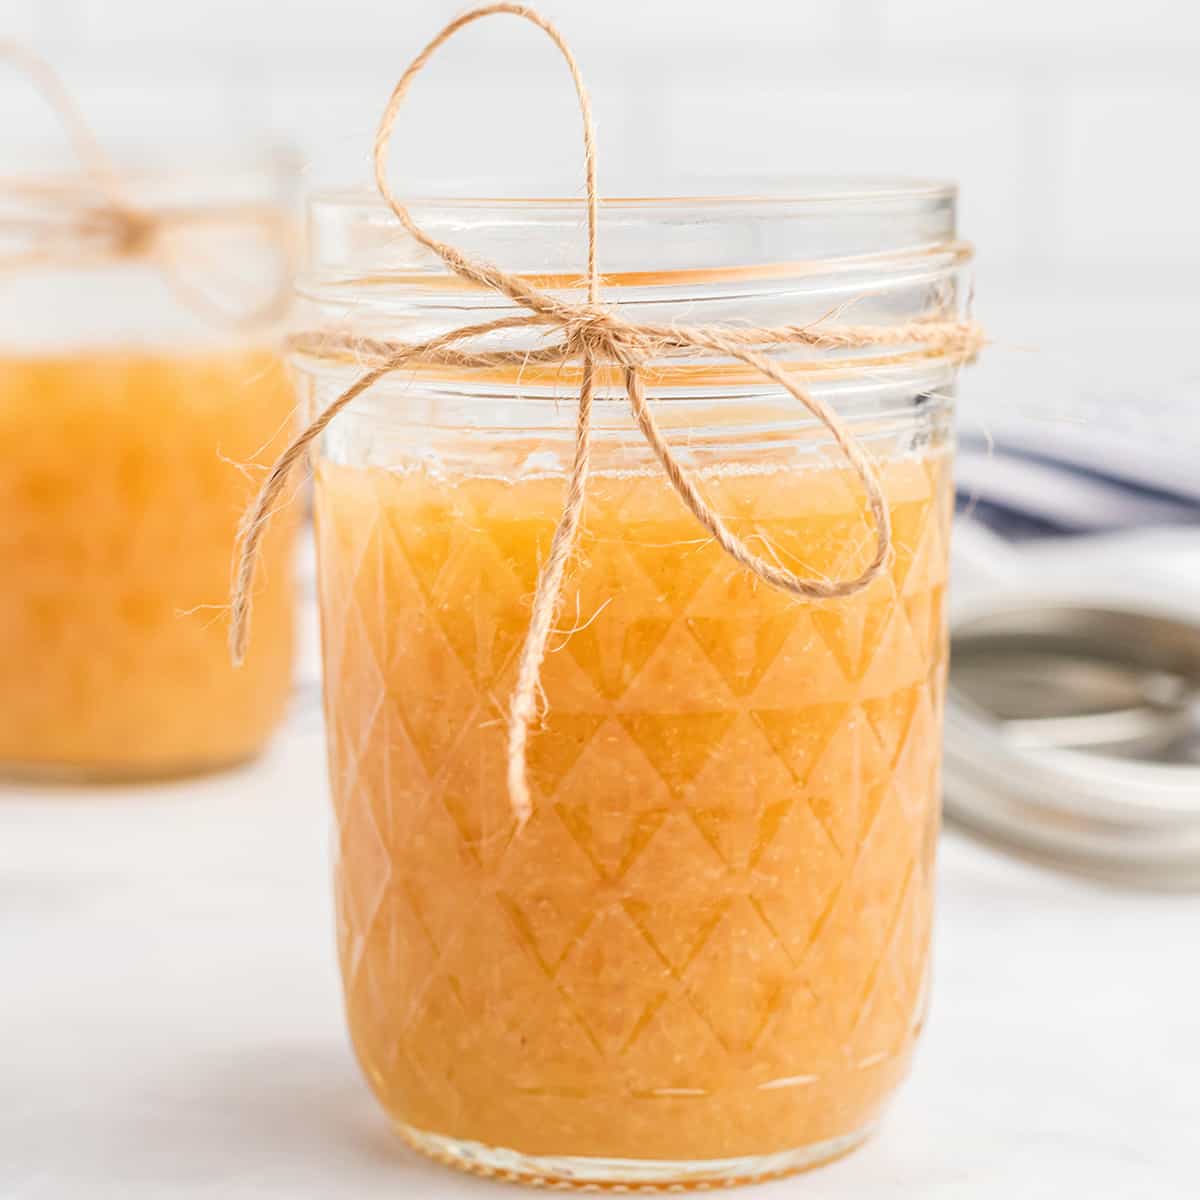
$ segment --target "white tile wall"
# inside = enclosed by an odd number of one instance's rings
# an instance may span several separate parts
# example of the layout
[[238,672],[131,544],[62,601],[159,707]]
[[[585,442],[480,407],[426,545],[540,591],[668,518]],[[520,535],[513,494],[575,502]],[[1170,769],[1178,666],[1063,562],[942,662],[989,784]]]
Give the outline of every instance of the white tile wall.
[[[963,231],[980,246],[980,297],[1004,340],[1025,344],[1040,337],[1048,313],[1105,302],[1133,314],[1200,307],[1195,280],[1200,278],[1200,4],[1188,0],[777,0],[540,0],[575,45],[593,92],[600,126],[602,172],[616,191],[648,173],[711,169],[715,161],[755,171],[889,171],[957,177],[963,187]],[[460,0],[222,0],[183,4],[148,0],[0,0],[0,33],[32,42],[60,65],[103,134],[118,140],[162,140],[178,120],[190,135],[284,137],[300,146],[314,182],[362,180],[377,114],[399,69],[441,22],[462,9]],[[578,187],[577,127],[565,74],[533,30],[494,18],[454,43],[423,78],[397,134],[397,166],[420,178],[508,176],[537,186]],[[39,128],[30,103],[10,80],[0,86],[0,163],[8,141]]]
[[1061,137],[1062,165],[1059,198],[1063,253],[1072,260],[1156,265],[1168,270],[1195,259],[1200,221],[1200,95],[1195,80],[1085,82],[1065,96]]
[[23,40],[38,37],[42,31],[42,23],[37,0],[13,0],[9,9],[5,11],[2,25],[3,37],[10,39],[14,38]]
[[976,47],[1005,43],[1016,53],[1074,53],[1082,47],[1124,52],[1132,46],[1150,49],[1187,45],[1200,48],[1200,21],[1196,17],[1192,0],[1062,0],[899,0],[881,7],[888,38],[904,44],[937,44]]
[[[808,173],[891,174],[957,178],[963,194],[963,228],[980,242],[982,261],[1001,266],[1027,251],[1037,184],[1026,177],[1026,141],[1031,109],[1041,106],[1041,98],[1015,93],[988,79],[969,89],[937,75],[908,79],[902,87],[867,76],[848,79],[824,72],[808,81],[801,97],[787,80],[747,81],[731,93],[667,93],[668,161],[684,170],[690,164],[714,160],[757,174],[778,170]],[[975,143],[986,143],[987,153],[979,153]]]

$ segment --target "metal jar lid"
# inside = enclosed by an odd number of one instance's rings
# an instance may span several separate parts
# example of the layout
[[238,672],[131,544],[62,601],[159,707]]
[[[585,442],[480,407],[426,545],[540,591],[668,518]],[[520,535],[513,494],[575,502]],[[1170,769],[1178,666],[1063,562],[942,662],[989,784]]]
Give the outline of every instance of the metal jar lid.
[[1026,854],[1068,868],[1141,885],[1172,888],[1200,887],[1200,625],[1183,616],[1133,608],[1009,594],[974,604],[953,619],[950,683],[947,696],[945,788],[947,814],[971,830]]

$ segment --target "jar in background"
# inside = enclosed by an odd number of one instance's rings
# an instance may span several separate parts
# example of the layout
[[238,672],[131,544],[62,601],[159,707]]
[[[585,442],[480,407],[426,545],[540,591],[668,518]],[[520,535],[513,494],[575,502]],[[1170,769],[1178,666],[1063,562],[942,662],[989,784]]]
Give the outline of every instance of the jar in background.
[[97,191],[82,174],[0,180],[5,229],[40,231],[0,250],[6,264],[0,298],[0,774],[97,780],[160,776],[214,768],[257,753],[280,719],[289,693],[293,635],[292,524],[286,517],[270,537],[256,598],[262,615],[254,645],[241,671],[228,664],[225,615],[235,532],[260,472],[286,442],[294,399],[277,351],[278,327],[261,323],[290,281],[288,210],[295,175],[289,160],[266,154],[244,165],[167,173],[132,171],[120,178],[131,205],[162,222],[152,247],[124,248],[98,236]]
[[[763,585],[713,544],[672,490],[634,423],[616,377],[602,368],[583,530],[543,673],[544,715],[530,742],[533,817],[518,830],[505,786],[505,721],[538,570],[546,558],[574,448],[576,366],[475,370],[426,366],[385,377],[334,420],[321,442],[316,505],[330,768],[336,813],[338,934],[350,1032],[365,1074],[396,1127],[417,1148],[468,1170],[552,1183],[687,1186],[750,1180],[814,1165],[852,1149],[870,1132],[907,1066],[925,1012],[946,652],[943,601],[951,510],[951,399],[957,366],[936,354],[889,362],[902,348],[825,352],[786,347],[778,355],[837,410],[876,461],[893,522],[894,553],[886,574],[847,599],[803,603]],[[938,185],[849,183],[752,198],[608,201],[600,208],[605,300],[634,322],[774,326],[815,322],[850,300],[855,324],[889,325],[961,310],[966,252],[955,240],[955,191]],[[821,426],[787,394],[736,362],[697,357],[656,362],[645,371],[657,421],[715,509],[753,546],[802,574],[852,579],[867,565],[876,542],[861,485]],[[336,194],[313,204],[314,259],[294,361],[307,404],[320,410],[357,377],[362,365],[320,331],[414,342],[515,311],[504,297],[463,284],[411,240],[376,199]],[[582,210],[577,202],[454,201],[414,204],[414,219],[432,235],[578,300]],[[536,344],[527,328],[496,336],[507,349]]]

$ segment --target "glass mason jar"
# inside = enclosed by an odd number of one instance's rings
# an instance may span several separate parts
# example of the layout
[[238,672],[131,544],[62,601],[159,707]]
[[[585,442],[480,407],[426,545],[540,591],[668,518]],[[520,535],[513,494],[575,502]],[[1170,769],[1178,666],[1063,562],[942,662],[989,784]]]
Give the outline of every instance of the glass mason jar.
[[[530,742],[533,817],[519,829],[505,788],[505,719],[539,565],[545,561],[574,447],[576,366],[475,370],[425,366],[384,377],[331,423],[316,465],[316,506],[330,768],[336,813],[338,934],[350,1032],[366,1076],[403,1137],[434,1157],[485,1174],[581,1184],[695,1185],[771,1176],[831,1159],[862,1141],[904,1073],[925,1012],[939,790],[954,363],[934,353],[891,363],[894,350],[811,351],[787,346],[777,354],[834,406],[876,460],[895,531],[887,573],[848,599],[802,602],[762,584],[715,546],[672,490],[637,429],[615,375],[601,372],[583,530],[542,677],[544,714]],[[606,201],[598,239],[607,301],[632,320],[761,326],[815,322],[851,301],[853,323],[886,325],[961,313],[968,253],[955,239],[955,190],[946,186],[856,182],[756,197]],[[648,389],[660,426],[715,508],[753,545],[802,574],[850,578],[866,567],[876,544],[861,485],[821,426],[788,395],[738,363],[696,356],[647,368]],[[294,357],[304,401],[319,410],[356,378],[363,364],[324,333],[414,341],[515,311],[504,297],[463,284],[409,238],[377,200],[335,194],[313,202],[313,260]],[[415,204],[414,219],[433,235],[579,300],[583,210],[576,201],[447,200]],[[519,346],[528,329],[497,336]]]
[[6,267],[0,301],[0,579],[0,774],[91,779],[154,778],[241,761],[259,750],[281,717],[290,687],[293,605],[288,520],[272,533],[258,597],[264,615],[244,670],[229,666],[225,611],[235,530],[255,487],[254,468],[267,465],[285,442],[294,397],[278,352],[279,320],[270,328],[257,319],[293,288],[286,224],[296,175],[289,159],[267,153],[245,163],[174,172],[134,170],[120,176],[128,204],[161,223],[143,248],[123,247],[104,233],[106,214],[94,180],[77,173],[0,180],[0,259]]

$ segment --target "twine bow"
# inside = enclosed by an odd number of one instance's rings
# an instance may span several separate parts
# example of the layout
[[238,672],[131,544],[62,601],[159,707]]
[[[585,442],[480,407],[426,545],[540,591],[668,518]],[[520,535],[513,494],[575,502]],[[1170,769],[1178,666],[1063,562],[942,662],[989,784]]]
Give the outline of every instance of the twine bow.
[[[565,573],[577,541],[585,499],[591,454],[591,417],[598,363],[616,364],[635,422],[674,490],[695,518],[728,555],[770,586],[810,600],[845,597],[863,590],[887,568],[893,538],[887,501],[870,458],[829,404],[809,391],[764,352],[783,345],[836,349],[870,346],[909,347],[891,358],[896,364],[937,353],[964,360],[981,346],[982,335],[975,322],[926,320],[888,327],[788,326],[752,329],[635,323],[603,305],[597,259],[598,207],[595,138],[590,102],[574,57],[558,30],[535,10],[520,4],[496,3],[474,8],[447,24],[414,59],[393,89],[373,144],[375,180],[379,193],[409,235],[432,252],[458,277],[510,298],[524,313],[455,329],[422,343],[359,341],[324,335],[294,337],[294,346],[351,349],[375,364],[327,406],[278,458],[241,526],[231,605],[231,655],[239,663],[247,646],[252,586],[259,543],[293,470],[335,416],[383,377],[406,366],[424,364],[470,368],[573,361],[582,364],[574,452],[563,505],[546,562],[539,573],[507,724],[507,787],[518,829],[532,812],[526,762],[529,730],[537,719],[541,669],[562,592]],[[582,116],[587,216],[587,299],[583,304],[563,301],[484,260],[474,258],[424,232],[392,190],[387,177],[387,153],[396,116],[415,77],[445,42],[467,25],[497,14],[514,15],[539,27],[556,46],[570,70]],[[876,537],[874,554],[858,576],[845,580],[806,579],[754,553],[711,507],[665,441],[646,399],[642,368],[653,358],[699,352],[740,360],[789,393],[826,427],[863,485]],[[499,331],[541,326],[560,331],[561,342],[536,350],[468,350],[459,345]]]
[[[290,306],[297,254],[296,236],[287,215],[277,206],[244,204],[151,211],[132,202],[121,177],[55,71],[45,61],[16,43],[0,41],[0,58],[24,74],[61,123],[70,140],[95,200],[84,204],[77,186],[73,191],[44,181],[6,181],[5,192],[20,194],[26,203],[16,215],[0,214],[0,236],[21,238],[24,250],[0,255],[0,267],[25,268],[94,259],[144,259],[154,261],[169,287],[184,304],[208,320],[241,328],[272,324],[281,320]],[[277,285],[263,302],[232,312],[190,281],[183,257],[174,255],[169,234],[176,230],[212,225],[261,229],[280,250],[281,264]]]

